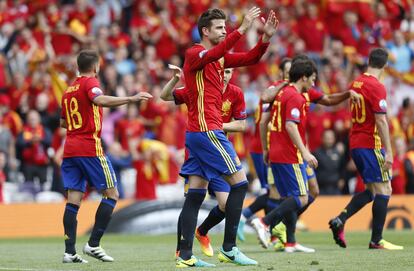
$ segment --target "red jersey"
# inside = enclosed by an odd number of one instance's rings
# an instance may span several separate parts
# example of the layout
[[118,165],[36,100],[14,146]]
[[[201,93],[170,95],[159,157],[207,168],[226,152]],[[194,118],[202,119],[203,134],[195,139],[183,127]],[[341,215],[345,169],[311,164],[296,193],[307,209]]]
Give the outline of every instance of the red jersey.
[[257,63],[268,47],[269,43],[264,43],[260,40],[253,49],[246,53],[228,53],[234,45],[240,38],[241,34],[237,31],[233,31],[221,43],[207,51],[200,43],[193,46],[186,51],[183,72],[184,72],[185,84],[188,89],[188,124],[187,131],[196,132],[222,129],[222,120],[221,116],[222,104],[224,69],[227,68],[251,65]]
[[[246,119],[247,116],[245,108],[245,104],[244,95],[241,89],[235,85],[231,84],[228,84],[227,88],[222,97],[222,107],[221,114],[223,123],[228,123],[233,119],[237,120],[241,120]],[[189,104],[188,93],[189,93],[188,89],[184,87],[176,88],[173,92],[174,100],[177,105],[182,104],[186,104],[188,108]]]
[[246,108],[243,91],[237,86],[229,83],[222,97],[222,119],[223,123],[227,123],[232,121],[232,119],[239,120],[243,120],[247,118],[246,112]]
[[77,78],[66,90],[62,98],[62,109],[61,118],[65,119],[67,124],[67,136],[64,148],[64,158],[69,157],[78,157],[80,156],[87,157],[104,156],[101,141],[102,115],[102,108],[93,103],[93,99],[103,94],[97,79],[93,77],[86,77],[82,76]]
[[295,164],[303,162],[302,157],[299,151],[292,141],[288,133],[285,128],[286,121],[293,121],[297,123],[299,131],[303,141],[304,137],[304,126],[306,111],[306,101],[303,95],[299,94],[294,86],[290,85],[283,88],[276,97],[271,110],[271,118],[269,158],[272,163],[276,163]]
[[[304,121],[303,125],[299,127],[305,129],[302,131],[300,131],[302,135],[306,133],[307,113],[309,112],[310,104],[313,103],[317,103],[324,95],[323,93],[313,88],[311,88],[306,92],[302,93],[302,96],[305,98],[306,102],[305,110]],[[306,137],[307,136],[303,137],[303,142],[305,145],[306,147],[307,143]]]
[[[258,106],[255,111],[255,131],[250,144],[250,152],[253,153],[257,153],[261,154],[263,152],[262,147],[260,135],[260,122],[262,117],[262,113],[270,106],[268,104],[264,104],[260,99]],[[276,86],[285,81],[283,80],[278,80],[270,85],[269,87]]]
[[375,122],[375,114],[386,114],[387,110],[386,94],[386,90],[384,86],[378,79],[371,75],[364,73],[355,80],[349,88],[362,95],[361,105],[359,107],[357,104],[351,103],[351,107],[352,125],[350,133],[350,149],[359,148],[380,149],[382,146],[380,137]]

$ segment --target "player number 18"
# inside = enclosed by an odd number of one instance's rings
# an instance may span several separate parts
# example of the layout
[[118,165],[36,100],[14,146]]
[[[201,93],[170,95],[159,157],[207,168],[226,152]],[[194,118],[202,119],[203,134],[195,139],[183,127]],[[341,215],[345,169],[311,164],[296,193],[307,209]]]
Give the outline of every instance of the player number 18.
[[78,129],[83,126],[82,125],[82,119],[81,115],[78,110],[78,108],[79,108],[77,99],[75,97],[71,97],[69,103],[69,107],[68,104],[68,99],[64,98],[64,102],[66,109],[66,117],[68,126],[68,130],[70,131],[74,129]]

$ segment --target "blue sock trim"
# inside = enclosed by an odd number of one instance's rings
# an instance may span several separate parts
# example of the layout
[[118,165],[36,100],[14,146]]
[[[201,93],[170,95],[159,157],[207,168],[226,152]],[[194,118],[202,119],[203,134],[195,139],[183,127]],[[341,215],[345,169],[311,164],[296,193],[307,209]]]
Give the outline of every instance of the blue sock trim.
[[314,201],[316,199],[309,194],[308,197],[308,205],[312,204]]
[[117,201],[113,199],[107,198],[102,198],[101,203],[103,203],[109,205],[114,208],[115,208],[116,203]]
[[300,200],[299,197],[295,196],[294,199],[295,200],[297,205],[299,209],[302,208],[302,205]]
[[253,216],[253,214],[251,210],[249,209],[251,208],[246,207],[248,208],[243,209],[242,212],[243,216],[247,219],[248,219]]
[[387,200],[389,200],[390,196],[389,195],[377,194],[376,193],[374,200],[377,198],[381,198]]
[[266,205],[271,208],[273,209],[279,206],[281,204],[278,202],[271,201],[270,198],[268,201],[267,199]]
[[188,194],[191,193],[204,194],[205,195],[207,190],[205,189],[196,189],[192,188],[194,189],[188,189],[188,193],[187,191]]
[[65,209],[73,213],[77,214],[79,209],[79,207],[77,208],[73,206],[67,205],[66,205]]
[[246,180],[244,180],[239,183],[232,185],[231,188],[236,188],[241,186],[249,184],[248,183],[248,181]]

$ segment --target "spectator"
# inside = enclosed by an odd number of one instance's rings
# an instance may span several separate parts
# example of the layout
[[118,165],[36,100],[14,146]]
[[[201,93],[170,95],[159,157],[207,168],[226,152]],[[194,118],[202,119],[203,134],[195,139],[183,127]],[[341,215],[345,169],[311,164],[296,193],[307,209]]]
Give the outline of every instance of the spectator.
[[128,151],[123,150],[121,146],[117,141],[109,146],[107,156],[113,167],[117,181],[117,186],[119,194],[119,198],[121,199],[125,198],[124,188],[122,184],[122,180],[121,175],[122,170],[129,168],[132,166],[132,159]]
[[404,169],[406,176],[406,193],[409,194],[414,194],[414,139],[410,141],[409,149],[406,155],[404,162]]
[[0,204],[3,203],[4,199],[3,198],[3,188],[4,184],[6,181],[6,175],[4,170],[5,168],[6,160],[6,156],[4,152],[0,151]]
[[18,135],[17,144],[21,153],[24,177],[26,182],[34,182],[36,177],[40,183],[40,190],[43,191],[44,185],[47,179],[47,166],[49,162],[49,159],[47,151],[51,142],[51,135],[48,129],[41,124],[40,114],[36,111],[30,110],[27,116],[27,120],[22,132]]
[[16,169],[17,165],[17,163],[15,153],[15,139],[7,126],[5,126],[2,122],[2,117],[0,113],[0,152],[4,154],[5,156],[6,161],[4,167],[5,172],[7,175],[8,170],[11,169]]
[[395,194],[405,194],[406,184],[406,179],[404,169],[404,161],[405,155],[407,150],[406,145],[404,138],[399,137],[394,139],[395,153],[393,165],[392,170],[392,175],[393,173],[391,185],[392,185],[392,193]]
[[322,146],[314,152],[314,154],[320,164],[316,170],[316,174],[320,190],[320,194],[331,195],[336,195],[340,194],[341,189],[343,185],[343,180],[341,174],[342,171],[341,164],[343,158],[343,154],[339,152],[336,148],[335,143],[335,133],[331,130],[327,130],[323,132],[322,142]]
[[414,56],[413,51],[409,47],[405,41],[405,39],[401,31],[398,30],[394,32],[394,37],[392,42],[388,46],[390,53],[390,59],[392,64],[390,66],[394,68],[399,72],[403,73],[408,72],[412,69],[411,66],[411,61]]

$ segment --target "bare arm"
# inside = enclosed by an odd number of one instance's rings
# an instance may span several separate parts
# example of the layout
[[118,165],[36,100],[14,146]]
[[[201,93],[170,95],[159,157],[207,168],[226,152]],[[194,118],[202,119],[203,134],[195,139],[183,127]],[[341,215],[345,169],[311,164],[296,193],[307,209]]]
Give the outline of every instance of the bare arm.
[[244,119],[242,120],[234,120],[228,123],[223,123],[223,131],[226,132],[242,132],[246,131],[247,126],[246,124],[246,120]]
[[270,121],[270,112],[262,112],[261,120],[259,125],[260,129],[260,136],[262,147],[264,158],[264,162],[267,163],[268,163],[268,156],[267,158],[268,150],[268,144],[267,137],[268,129],[268,125]]
[[174,101],[174,97],[172,92],[176,84],[179,82],[181,74],[181,70],[179,67],[169,64],[168,67],[172,70],[173,70],[174,75],[173,78],[171,78],[163,88],[160,95],[160,98],[165,101]]
[[153,97],[148,93],[145,92],[141,92],[133,96],[125,97],[120,97],[104,95],[100,95],[94,98],[93,103],[99,106],[106,107],[115,107],[123,105],[130,103],[138,102],[142,100],[147,100]]
[[375,114],[375,121],[381,140],[386,152],[385,157],[384,170],[388,170],[392,168],[393,160],[393,154],[390,139],[388,122],[387,121],[386,114]]
[[360,101],[360,95],[354,91],[353,90],[349,90],[349,91],[338,93],[328,95],[324,95],[317,103],[327,106],[331,106],[339,104],[349,98],[353,101],[359,103]]
[[303,142],[301,137],[296,123],[292,121],[287,121],[285,125],[286,130],[288,133],[294,145],[298,148],[302,155],[304,160],[313,168],[317,168],[318,164],[317,160],[310,152],[306,147]]
[[261,101],[265,103],[271,103],[275,98],[279,91],[288,84],[288,82],[284,82],[280,84],[279,84],[276,86],[271,86],[261,93]]
[[179,81],[179,78],[175,76],[173,78],[169,80],[165,86],[163,88],[160,95],[160,98],[165,101],[174,101],[173,90],[175,86]]
[[231,50],[236,43],[240,38],[251,26],[253,22],[260,14],[260,8],[252,7],[246,14],[239,28],[231,33],[221,42],[219,44],[208,50],[198,51],[187,51],[186,56],[185,66],[187,65],[188,69],[193,71],[202,69],[206,64],[213,62],[225,56],[226,53]]

